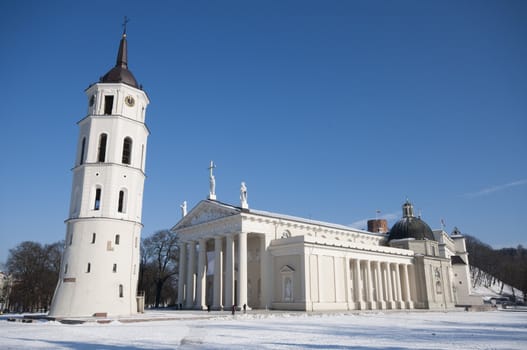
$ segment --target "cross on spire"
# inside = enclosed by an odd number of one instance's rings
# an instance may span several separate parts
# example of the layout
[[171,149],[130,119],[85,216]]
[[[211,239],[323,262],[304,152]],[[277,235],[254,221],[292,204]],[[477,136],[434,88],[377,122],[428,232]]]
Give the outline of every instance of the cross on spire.
[[123,29],[123,36],[126,36],[126,27],[128,22],[130,21],[128,17],[126,16],[124,16],[123,25],[122,23]]

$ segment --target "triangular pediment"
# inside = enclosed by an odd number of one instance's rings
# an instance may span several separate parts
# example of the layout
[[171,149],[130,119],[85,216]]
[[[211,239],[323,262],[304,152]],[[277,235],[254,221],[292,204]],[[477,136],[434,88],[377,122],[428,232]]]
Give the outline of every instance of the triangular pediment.
[[188,227],[195,226],[200,224],[217,220],[222,218],[239,214],[241,212],[240,208],[235,207],[215,201],[205,200],[200,202],[183,218],[170,230],[175,231]]
[[282,274],[287,273],[293,273],[295,271],[292,267],[288,265],[284,265],[280,270],[280,271]]

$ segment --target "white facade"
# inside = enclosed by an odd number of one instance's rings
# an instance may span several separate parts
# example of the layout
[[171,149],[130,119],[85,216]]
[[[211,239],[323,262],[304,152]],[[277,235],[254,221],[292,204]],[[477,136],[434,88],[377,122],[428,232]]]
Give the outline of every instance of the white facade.
[[127,69],[126,54],[126,35],[123,34],[115,70],[120,74],[128,74],[122,82],[108,81],[116,77],[103,78],[101,82],[92,85],[85,91],[88,98],[88,115],[78,122],[79,136],[73,178],[69,217],[66,221],[67,226],[64,252],[59,280],[50,310],[50,317],[73,317],[101,315],[113,316],[128,315],[138,312],[136,300],[140,253],[142,200],[145,175],[146,144],[149,132],[145,124],[145,113],[149,100],[145,92],[138,88],[135,79]]
[[446,309],[454,307],[467,291],[454,288],[459,281],[469,286],[469,275],[460,273],[452,267],[451,256],[467,256],[465,249],[445,234],[448,244],[434,240],[401,239],[388,242],[387,234],[373,233],[335,224],[321,222],[224,204],[213,200],[204,200],[171,229],[180,236],[180,281],[177,301],[187,308],[204,309],[209,305],[214,309],[230,309],[234,304],[238,307],[289,310],[353,310],[376,309]]

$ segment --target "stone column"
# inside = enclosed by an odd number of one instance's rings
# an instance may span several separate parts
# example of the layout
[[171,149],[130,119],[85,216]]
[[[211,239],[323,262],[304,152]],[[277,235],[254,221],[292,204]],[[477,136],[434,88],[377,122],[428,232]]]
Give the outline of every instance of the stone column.
[[234,240],[232,235],[226,235],[226,256],[225,279],[225,309],[228,309],[232,308],[233,302],[233,292],[234,278],[233,280],[234,272]]
[[249,308],[247,297],[247,233],[242,231],[239,235],[239,258],[238,262],[239,270],[238,293],[239,303],[238,307],[243,308],[244,304],[248,310]]
[[398,305],[399,308],[404,309],[404,303],[402,299],[401,286],[401,281],[399,267],[400,269],[400,264],[395,264],[395,277],[396,285],[395,283],[397,293],[397,297],[396,301]]
[[410,283],[409,279],[410,279],[409,275],[408,266],[409,265],[405,264],[403,266],[403,274],[405,293],[405,300],[406,308],[410,308],[409,309],[413,308],[413,303],[411,298]]
[[364,309],[364,305],[362,293],[361,272],[360,263],[362,262],[358,259],[354,259],[354,277],[355,297],[355,301],[356,303],[355,308],[358,309]]
[[346,297],[347,309],[349,310],[351,309],[351,305],[354,300],[353,299],[352,290],[352,286],[350,282],[351,278],[350,261],[352,260],[347,257],[345,259],[345,274],[346,278],[345,279]]
[[376,263],[376,267],[377,287],[377,298],[378,308],[383,310],[386,306],[384,299],[383,292],[382,273],[381,262],[377,261]]
[[372,270],[371,266],[372,262],[369,259],[367,262],[366,260],[367,278],[367,285],[368,301],[368,305],[370,309],[376,309],[376,304],[374,298],[374,290],[373,292],[374,286],[373,282]]
[[194,304],[194,284],[195,262],[195,258],[196,242],[192,241],[189,244],[189,257],[187,269],[187,282],[186,286],[187,291],[186,298],[186,308],[192,308]]
[[393,309],[394,307],[394,302],[392,284],[391,268],[391,264],[386,262],[385,267],[385,278],[387,289],[387,308]]
[[185,282],[187,265],[186,256],[186,243],[182,242],[183,243],[179,243],[179,265],[178,288],[178,295],[177,304],[185,304]]
[[269,277],[270,273],[269,268],[267,246],[267,239],[265,235],[261,235],[259,239],[260,249],[260,262],[259,260],[260,268],[260,304],[259,308],[269,308],[272,302],[269,291],[271,286],[270,278]]
[[213,309],[220,310],[222,309],[222,293],[221,295],[222,287],[222,237],[216,236],[214,241],[215,253],[213,284]]
[[200,310],[202,310],[206,308],[205,304],[207,299],[205,298],[206,292],[205,286],[206,272],[206,239],[200,239],[199,242],[198,267],[197,275],[196,292],[196,303],[195,307]]

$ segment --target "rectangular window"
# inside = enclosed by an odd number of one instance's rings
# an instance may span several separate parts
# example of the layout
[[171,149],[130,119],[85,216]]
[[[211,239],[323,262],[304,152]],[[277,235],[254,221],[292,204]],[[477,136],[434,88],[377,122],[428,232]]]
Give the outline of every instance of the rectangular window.
[[73,238],[73,234],[71,231],[69,234],[69,245],[72,245]]
[[113,264],[113,270],[112,270],[115,274],[117,271],[117,264]]
[[94,244],[96,240],[96,233],[92,233],[92,239],[91,243]]
[[123,290],[123,286],[121,283],[119,286],[119,297],[122,298],[124,294]]
[[87,268],[86,272],[89,273],[91,272],[91,263],[89,263],[87,264]]
[[115,245],[119,245],[120,241],[120,235],[118,234],[116,234],[115,239]]
[[105,101],[104,114],[107,115],[112,115],[113,105],[114,96],[105,96]]
[[98,210],[100,209],[101,193],[101,189],[97,187],[95,197],[94,210]]
[[68,264],[65,264],[64,270],[64,274],[67,274],[68,268]]

